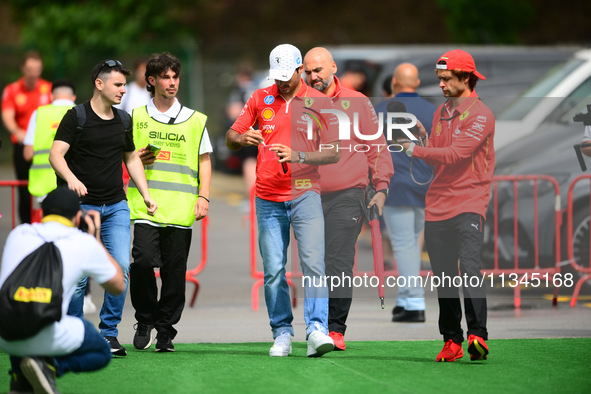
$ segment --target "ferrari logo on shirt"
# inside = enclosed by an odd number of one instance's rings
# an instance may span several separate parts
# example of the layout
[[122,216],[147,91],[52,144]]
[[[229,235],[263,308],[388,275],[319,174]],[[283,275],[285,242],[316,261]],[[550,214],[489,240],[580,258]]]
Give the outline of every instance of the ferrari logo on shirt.
[[439,136],[441,132],[441,124],[439,123],[437,123],[436,130],[436,136]]
[[463,120],[469,116],[469,112],[467,111],[466,111],[461,114],[459,119],[462,120]]
[[307,96],[304,100],[304,102],[305,106],[309,108],[313,104],[314,100],[312,98],[308,97]]
[[342,108],[347,111],[350,106],[350,101],[348,100],[342,100],[341,102]]

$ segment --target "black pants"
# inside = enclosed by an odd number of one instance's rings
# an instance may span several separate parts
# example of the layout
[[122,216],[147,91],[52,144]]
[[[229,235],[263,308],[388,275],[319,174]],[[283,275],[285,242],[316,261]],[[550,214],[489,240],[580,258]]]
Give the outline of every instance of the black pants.
[[464,340],[461,325],[462,312],[459,297],[459,287],[463,287],[465,313],[468,330],[467,335],[476,335],[488,340],[487,325],[487,308],[485,287],[476,285],[482,276],[480,271],[484,220],[480,215],[473,213],[464,213],[452,218],[441,221],[426,221],[425,226],[425,240],[434,276],[440,279],[458,277],[458,271],[462,279],[462,285],[458,286],[461,281],[457,280],[454,284],[444,280],[444,285],[438,287],[438,298],[440,310],[439,317],[439,328],[445,342],[451,339],[456,343],[460,343]]
[[[356,249],[356,244],[363,222],[363,215],[361,203],[364,199],[363,189],[355,188],[322,195],[322,202],[325,224],[325,268],[326,274],[329,279],[329,306],[328,327],[329,331],[334,331],[344,334],[346,329],[346,321],[352,301],[352,290],[351,283],[353,279],[353,271]],[[349,282],[330,290],[330,279],[333,275],[341,279],[349,277]]]
[[[24,144],[13,144],[13,163],[17,180],[28,180],[29,176],[29,169],[31,164],[25,160],[23,155],[24,149]],[[18,188],[18,212],[21,223],[31,223],[31,196],[26,185]]]
[[[135,318],[139,323],[150,324],[154,325],[158,332],[174,338],[177,332],[172,326],[180,321],[185,302],[185,291],[186,285],[185,278],[187,267],[187,262],[191,241],[192,230],[170,227],[156,227],[145,224],[139,223],[134,225],[134,238],[132,252],[133,261],[130,266],[130,276],[129,285],[131,301],[135,311]],[[162,285],[160,295],[160,300],[158,300],[158,291],[154,269],[159,266]]]

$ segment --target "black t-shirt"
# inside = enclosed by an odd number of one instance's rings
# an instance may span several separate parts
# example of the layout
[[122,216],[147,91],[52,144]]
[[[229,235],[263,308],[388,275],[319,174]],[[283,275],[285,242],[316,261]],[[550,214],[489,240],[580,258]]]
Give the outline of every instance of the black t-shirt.
[[[101,119],[92,109],[89,102],[85,102],[86,121],[76,143],[76,139],[78,120],[74,108],[67,111],[59,125],[56,133],[55,140],[61,140],[71,145],[65,158],[70,169],[74,174],[87,188],[88,194],[81,199],[83,203],[95,205],[112,204],[127,199],[123,188],[122,171],[123,153],[135,150],[132,132],[125,133],[124,127],[117,111],[113,109],[115,115],[113,119],[107,120]],[[58,175],[58,184],[65,183]]]

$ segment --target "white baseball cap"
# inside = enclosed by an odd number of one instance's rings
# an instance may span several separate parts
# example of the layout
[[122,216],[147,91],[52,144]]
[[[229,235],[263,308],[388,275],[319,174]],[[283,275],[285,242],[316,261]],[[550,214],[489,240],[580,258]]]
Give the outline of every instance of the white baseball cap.
[[302,57],[298,48],[290,44],[280,44],[271,51],[269,60],[270,62],[270,68],[268,78],[269,79],[284,81],[288,81],[292,78],[294,71],[302,65]]

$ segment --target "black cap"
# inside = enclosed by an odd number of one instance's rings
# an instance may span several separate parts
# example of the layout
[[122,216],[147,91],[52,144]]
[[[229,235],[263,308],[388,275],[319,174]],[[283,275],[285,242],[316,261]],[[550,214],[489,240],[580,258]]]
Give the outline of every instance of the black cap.
[[60,186],[48,194],[41,204],[44,216],[52,214],[59,215],[69,219],[73,218],[80,209],[80,204],[78,194],[71,190],[66,186]]
[[75,86],[70,80],[66,79],[60,79],[52,82],[52,92],[56,89],[62,87],[67,87],[71,89],[74,94],[75,94]]

